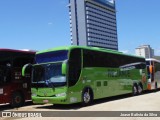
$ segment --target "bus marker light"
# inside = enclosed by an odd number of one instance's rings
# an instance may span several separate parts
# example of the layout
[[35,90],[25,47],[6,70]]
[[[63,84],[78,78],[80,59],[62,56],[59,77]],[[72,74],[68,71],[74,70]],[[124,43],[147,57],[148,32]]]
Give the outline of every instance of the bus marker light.
[[60,93],[58,94],[54,95],[57,97],[66,96],[66,93]]

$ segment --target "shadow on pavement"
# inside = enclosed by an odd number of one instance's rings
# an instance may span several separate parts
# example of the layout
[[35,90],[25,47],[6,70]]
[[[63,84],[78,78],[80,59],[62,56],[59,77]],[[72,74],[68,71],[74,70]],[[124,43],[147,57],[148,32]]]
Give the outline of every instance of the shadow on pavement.
[[[38,110],[43,109],[48,109],[53,110],[51,109],[57,110],[55,109],[60,110],[77,110],[83,107],[85,107],[80,104],[81,103],[76,103],[78,104],[64,105],[44,105],[36,107],[33,107]],[[117,96],[104,98],[102,99],[94,100],[92,104],[89,106],[97,105],[103,103],[114,101],[118,100],[125,99],[133,97],[135,97],[130,94],[124,94],[126,95],[121,95]],[[0,104],[0,111],[9,110],[15,109],[16,108],[12,108],[9,104]],[[152,93],[159,92],[160,90],[159,88],[159,90],[147,91],[146,91],[142,94],[137,96],[140,96]],[[31,102],[33,101],[28,101],[28,103],[27,101],[23,107],[28,106],[30,106],[35,105]],[[16,109],[18,109],[17,107]]]
[[[14,109],[16,108],[11,107],[10,104],[0,104],[0,111],[9,110]],[[29,106],[33,105],[32,101],[29,101],[25,102],[25,105],[21,107]],[[18,108],[17,107],[17,109],[18,109]]]
[[[56,105],[41,106],[36,107],[36,109],[50,109],[65,110],[76,110],[82,108],[83,107],[85,106],[83,106],[79,103],[75,104],[67,105],[58,105],[54,104]],[[134,97],[132,94],[124,94],[126,95],[121,95],[117,96],[109,97],[101,99],[95,100],[93,102],[90,106],[91,106],[107,102],[114,101],[118,100],[123,99]],[[149,91],[145,91],[140,95],[136,95],[139,96],[144,95],[156,92],[159,92],[160,90],[160,89],[158,90]]]

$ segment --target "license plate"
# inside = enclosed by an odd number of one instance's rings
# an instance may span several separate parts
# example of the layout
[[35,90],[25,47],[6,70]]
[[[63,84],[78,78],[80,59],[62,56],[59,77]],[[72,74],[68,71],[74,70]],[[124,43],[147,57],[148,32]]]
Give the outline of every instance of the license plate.
[[43,100],[44,103],[48,103],[50,101],[48,100]]

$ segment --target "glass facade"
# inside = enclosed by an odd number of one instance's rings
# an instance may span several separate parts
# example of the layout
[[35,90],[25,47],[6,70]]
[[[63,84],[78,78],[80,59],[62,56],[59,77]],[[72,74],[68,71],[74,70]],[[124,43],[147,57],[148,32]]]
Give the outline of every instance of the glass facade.
[[116,19],[116,15],[115,4],[114,0],[111,1],[113,2],[108,2],[112,0],[70,0],[70,4],[69,8],[70,12],[70,16],[71,36],[71,40],[73,45],[91,46],[98,47],[106,48],[111,49],[118,50],[117,28]]
[[102,4],[107,5],[109,7],[115,7],[115,5],[114,0],[94,0],[92,1],[98,2]]

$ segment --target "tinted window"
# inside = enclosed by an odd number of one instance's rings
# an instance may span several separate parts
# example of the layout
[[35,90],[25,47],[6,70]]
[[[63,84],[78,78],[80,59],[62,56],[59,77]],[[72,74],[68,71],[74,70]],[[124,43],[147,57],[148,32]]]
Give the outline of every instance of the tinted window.
[[9,66],[0,66],[0,85],[1,85],[5,84],[11,81],[11,67]]
[[73,51],[72,49],[70,53],[69,64],[69,86],[72,86],[76,84],[79,78],[81,70],[81,49],[73,49]]
[[[84,63],[83,66],[86,67],[105,67],[120,68],[118,67],[133,63],[141,62],[145,63],[145,59],[141,58],[137,58],[135,57],[122,55],[109,53],[101,52],[98,51],[84,50],[83,55],[83,60],[84,58],[83,63]],[[141,66],[144,67],[144,66],[145,65]],[[140,65],[139,67],[141,67]],[[137,67],[138,69],[138,66]]]
[[59,61],[63,61],[67,59],[68,59],[68,51],[64,50],[60,50],[62,51],[56,51],[50,52],[39,54],[36,55],[36,62],[39,63],[54,62]]

